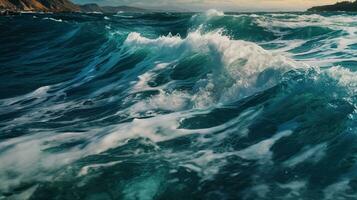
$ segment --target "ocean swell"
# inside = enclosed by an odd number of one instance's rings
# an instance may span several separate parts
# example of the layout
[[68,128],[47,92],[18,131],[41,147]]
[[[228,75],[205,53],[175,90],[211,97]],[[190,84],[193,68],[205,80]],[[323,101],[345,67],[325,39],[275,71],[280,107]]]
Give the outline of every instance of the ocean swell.
[[[0,49],[0,74],[3,84],[0,89],[0,199],[241,199],[330,199],[356,197],[356,107],[357,83],[353,16],[339,13],[318,15],[307,13],[258,13],[254,14],[228,13],[212,10],[199,14],[175,13],[124,13],[107,16],[92,14],[29,14],[0,19],[6,30],[0,32],[0,41],[7,49]],[[29,32],[27,37],[17,36],[18,31]]]

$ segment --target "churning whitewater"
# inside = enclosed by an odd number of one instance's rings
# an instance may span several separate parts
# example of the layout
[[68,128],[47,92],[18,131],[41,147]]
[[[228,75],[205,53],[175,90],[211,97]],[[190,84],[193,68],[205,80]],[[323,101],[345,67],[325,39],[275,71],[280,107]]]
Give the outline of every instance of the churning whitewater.
[[115,15],[91,14],[25,14],[0,18],[0,199],[29,199],[33,200],[68,199],[106,200],[111,199],[130,200],[207,199],[241,199],[245,200],[270,199],[357,199],[357,123],[356,119],[357,89],[357,16],[345,13],[257,13],[253,14],[227,13],[211,10],[204,13],[119,13]]

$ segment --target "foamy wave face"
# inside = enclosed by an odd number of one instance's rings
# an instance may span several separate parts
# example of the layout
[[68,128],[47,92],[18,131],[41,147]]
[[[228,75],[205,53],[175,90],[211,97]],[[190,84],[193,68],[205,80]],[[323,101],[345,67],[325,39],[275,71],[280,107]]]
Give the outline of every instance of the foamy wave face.
[[[235,101],[241,98],[276,85],[284,73],[289,70],[305,66],[283,56],[268,52],[259,46],[253,43],[244,41],[232,40],[227,36],[225,36],[219,31],[202,34],[199,30],[188,34],[187,38],[182,38],[179,36],[162,36],[156,39],[145,38],[138,33],[133,33],[129,34],[124,44],[126,47],[141,49],[150,49],[153,53],[151,58],[144,61],[143,64],[148,65],[155,63],[171,63],[165,67],[174,69],[190,55],[203,55],[202,60],[206,59],[208,62],[199,67],[208,69],[208,74],[200,79],[193,87],[196,94],[193,94],[192,99],[199,108],[202,105],[210,105],[213,103]],[[152,76],[152,71],[149,71],[139,77],[145,77],[140,80],[136,88],[146,84],[142,82],[148,82]],[[160,89],[167,90],[167,87],[161,85]],[[140,89],[149,89],[144,87]],[[173,84],[169,82],[167,85]]]

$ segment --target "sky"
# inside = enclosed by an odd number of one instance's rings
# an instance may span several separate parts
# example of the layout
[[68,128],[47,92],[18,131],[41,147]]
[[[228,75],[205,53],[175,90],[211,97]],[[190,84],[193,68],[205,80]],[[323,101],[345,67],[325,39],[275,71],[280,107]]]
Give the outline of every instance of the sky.
[[200,11],[210,9],[215,9],[223,11],[301,11],[313,6],[319,5],[332,4],[337,2],[337,0],[75,0],[73,1],[80,4],[87,3],[97,3],[101,5],[121,5],[134,6],[144,8],[150,8],[166,10],[175,10],[196,11]]

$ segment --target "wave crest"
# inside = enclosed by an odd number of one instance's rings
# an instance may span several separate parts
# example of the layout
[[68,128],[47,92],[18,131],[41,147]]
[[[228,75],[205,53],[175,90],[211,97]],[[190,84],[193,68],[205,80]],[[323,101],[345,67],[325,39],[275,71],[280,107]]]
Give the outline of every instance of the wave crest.
[[212,102],[229,102],[244,97],[273,86],[277,84],[284,73],[290,70],[302,67],[303,65],[283,56],[274,54],[266,50],[254,43],[238,40],[233,40],[226,36],[219,30],[214,32],[204,33],[197,31],[189,33],[186,38],[170,35],[152,39],[144,37],[138,33],[130,33],[124,43],[126,47],[138,49],[150,49],[155,59],[154,61],[152,56],[148,59],[144,61],[148,65],[152,62],[161,62],[170,63],[175,66],[182,61],[185,57],[197,54],[204,55],[209,61],[207,64],[199,67],[208,68],[210,76],[206,76],[204,80],[200,80],[195,86],[200,88],[195,100],[205,97],[211,97],[207,99],[216,99]]

